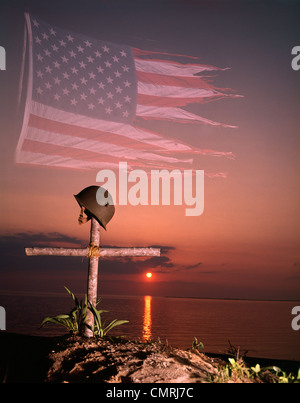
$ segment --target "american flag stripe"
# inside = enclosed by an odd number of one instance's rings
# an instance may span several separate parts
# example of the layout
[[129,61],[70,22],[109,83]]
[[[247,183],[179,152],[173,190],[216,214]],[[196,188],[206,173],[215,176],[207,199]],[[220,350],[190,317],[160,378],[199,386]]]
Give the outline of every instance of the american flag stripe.
[[[99,160],[95,162],[88,159],[84,156],[83,159],[77,158],[76,159],[67,154],[67,150],[64,150],[62,146],[60,149],[56,148],[55,151],[49,145],[40,143],[41,144],[33,144],[32,142],[25,140],[24,143],[24,147],[21,152],[22,160],[18,163],[29,165],[38,165],[54,167],[74,169],[79,165],[81,170],[94,170],[99,169]],[[106,157],[101,163],[105,164],[105,168],[114,170],[119,168],[119,161],[113,162]],[[129,169],[131,166],[129,163],[128,165]],[[38,147],[40,147],[39,149],[41,152],[38,151]],[[50,153],[54,151],[54,154]]]
[[[234,95],[228,88],[225,93],[218,89],[208,82],[206,78],[193,75],[203,71],[224,70],[211,66],[201,66],[193,64],[187,65],[181,65],[167,60],[163,62],[161,61],[143,60],[135,59],[138,82],[137,117],[173,120],[183,123],[192,122],[199,122],[212,125],[234,128],[237,126],[223,124],[207,119],[194,114],[188,113],[185,110],[177,109],[175,111],[174,107],[183,106],[193,103],[202,103],[227,97],[239,97],[239,95]],[[139,108],[143,105],[160,107],[157,110],[152,108]],[[136,48],[134,53],[138,53]]]
[[185,106],[191,103],[195,103],[204,101],[204,98],[200,97],[183,97],[173,96],[170,94],[164,96],[162,95],[158,95],[157,92],[153,91],[153,96],[151,93],[145,94],[138,93],[138,99],[137,97],[138,105],[150,105],[154,106],[165,107],[166,103],[168,103],[169,107],[178,107]]
[[[93,148],[88,146],[78,147],[80,146],[74,147],[72,144],[68,145],[68,141],[65,138],[65,142],[61,141],[61,136],[58,143],[56,140],[54,135],[50,136],[43,142],[36,140],[33,132],[31,136],[24,141],[24,150],[43,154],[56,155],[62,156],[69,159],[70,158],[76,160],[81,160],[85,159],[90,162],[95,162],[102,163],[106,161],[117,164],[121,160],[122,162],[123,158],[119,156],[122,153],[110,151],[108,155],[105,151],[99,153],[97,150],[93,151]],[[126,156],[126,160],[128,160],[129,165],[132,160],[136,160],[138,158],[135,156]],[[153,165],[158,162],[154,159],[149,158],[150,161],[153,161]],[[167,162],[178,162],[171,159]],[[142,164],[138,164],[134,163],[135,166],[142,166]]]
[[[109,142],[114,145],[128,147],[139,150],[152,150],[153,152],[154,147],[153,145],[142,142],[125,137],[116,133],[90,128],[83,127],[72,124],[56,121],[35,115],[31,114],[29,118],[28,126],[34,128],[43,130],[46,126],[49,132],[54,132],[89,139],[96,139],[103,142],[107,142],[108,137],[109,138]],[[156,150],[164,150],[158,145],[156,145]]]
[[107,121],[68,112],[41,104],[36,102],[32,102],[31,105],[32,110],[30,111],[35,115],[44,118],[52,120],[52,122],[71,124],[78,127],[78,131],[85,128],[98,130],[109,134],[106,141],[110,142],[110,134],[117,135],[130,140],[137,144],[144,143],[148,146],[157,149],[159,148],[174,152],[181,151],[189,151],[193,149],[191,147],[179,141],[175,141],[165,136],[163,137],[149,130],[141,129],[129,124],[122,124],[117,122]]
[[171,76],[186,77],[194,77],[194,79],[196,74],[206,71],[225,70],[227,69],[222,69],[212,66],[207,66],[196,64],[183,64],[168,60],[161,60],[157,59],[153,60],[149,59],[140,59],[137,57],[135,57],[135,66],[136,70],[142,72],[159,74]]
[[[96,140],[85,139],[81,137],[76,137],[73,135],[65,135],[60,132],[60,133],[51,132],[43,130],[31,128],[28,133],[27,139],[42,143],[51,144],[57,146],[67,147],[67,148],[76,150],[77,155],[77,150],[81,150],[81,154],[84,155],[84,151],[89,152],[96,153],[101,156],[103,155],[112,156],[124,161],[124,159],[133,160],[157,161],[169,163],[179,163],[178,159],[167,155],[163,155],[129,148],[130,147],[122,147],[118,145],[114,145],[111,143],[103,142]],[[188,160],[184,160],[181,162],[189,163],[193,160],[190,159]]]
[[194,76],[190,77],[182,76],[184,77],[176,76],[171,76],[160,74],[156,74],[138,71],[137,72],[137,77],[139,82],[150,83],[158,85],[162,85],[180,87],[186,87],[204,89],[208,88],[211,89],[216,89],[213,85],[203,78]]
[[[64,153],[62,148],[60,151],[56,150],[54,155],[50,155],[49,150],[42,150],[48,154],[43,153],[39,153],[36,151],[28,151],[23,149],[21,152],[22,156],[22,161],[18,162],[21,164],[30,165],[36,165],[60,168],[64,168],[73,170],[79,165],[81,170],[99,170],[99,161],[96,162],[85,159],[74,159]],[[139,167],[144,169],[148,168],[161,170],[167,167],[155,164],[145,167],[145,164],[136,164],[132,165],[127,162],[127,167],[128,171],[134,168]],[[105,165],[105,169],[118,170],[120,161],[113,162],[112,159],[105,158],[101,163]],[[227,178],[227,172],[205,172],[205,176],[209,178]],[[176,166],[169,166],[169,169],[180,170],[184,170],[180,167]],[[25,147],[27,143],[25,140]]]
[[224,124],[207,119],[180,108],[162,108],[156,105],[137,105],[137,109],[136,113],[138,117],[141,117],[145,119],[159,119],[167,121],[167,120],[172,121],[176,121],[182,123],[193,123],[196,121],[206,124],[214,126],[221,126],[231,128],[236,128],[236,126]]
[[44,165],[82,169],[102,169],[108,167],[117,167],[119,161],[128,160],[129,167],[183,168],[185,164],[191,164],[193,155],[233,157],[231,152],[192,147],[178,140],[163,136],[141,127],[141,119],[169,120],[184,123],[200,123],[230,127],[234,127],[201,117],[179,107],[192,103],[201,103],[226,97],[236,97],[228,89],[224,90],[214,87],[207,76],[199,76],[195,74],[225,69],[193,63],[183,64],[173,60],[163,59],[167,54],[143,50],[96,40],[52,26],[25,13],[28,38],[28,49],[29,61],[27,91],[23,124],[16,152],[16,161],[20,163]]
[[[24,159],[21,163],[29,164],[63,166],[70,168],[74,168],[79,163],[85,169],[96,169],[99,167],[99,163],[105,164],[105,167],[114,169],[119,168],[120,159],[111,155],[102,154],[102,155],[96,152],[78,149],[71,147],[47,143],[26,139],[23,146],[22,152]],[[146,168],[157,169],[163,169],[167,168],[171,170],[178,170],[183,171],[183,167],[170,164],[166,165],[162,164],[158,161],[151,161],[146,167]],[[145,168],[145,162],[144,163],[128,160],[127,163],[129,169],[134,168]],[[204,173],[209,177],[224,177],[227,175],[223,173],[211,173]],[[36,161],[33,157],[36,157],[40,160]],[[210,150],[206,150],[209,156]],[[51,157],[48,162],[48,156],[52,156]]]
[[[134,153],[138,158],[142,158],[139,152],[150,151],[158,151],[163,156],[165,151],[174,155],[180,152],[187,154],[200,154],[204,155],[234,157],[231,152],[223,152],[212,150],[194,149],[180,142],[176,143],[172,140],[168,140],[168,138],[162,138],[151,132],[132,127],[126,129],[125,125],[113,124],[110,122],[103,121],[101,127],[110,126],[110,131],[97,130],[94,127],[99,125],[99,121],[91,118],[82,117],[81,121],[83,122],[85,126],[80,126],[79,116],[77,116],[77,125],[66,123],[69,121],[74,121],[74,117],[70,114],[62,113],[58,109],[57,111],[52,108],[46,108],[42,105],[33,103],[34,109],[36,113],[40,113],[41,116],[31,114],[29,118],[27,138],[32,138],[31,133],[34,129],[38,129],[35,133],[35,141],[43,141],[43,137],[44,128],[47,127],[47,132],[61,135],[61,142],[65,141],[63,135],[69,136],[71,142],[73,138],[74,147],[78,147],[76,144],[83,148],[83,139],[92,140],[96,143],[93,145],[99,149],[98,153],[105,149],[107,153],[111,144],[111,150],[114,151],[116,146],[124,146],[119,150],[123,150],[125,156]],[[45,117],[50,115],[54,115],[56,120],[49,119]],[[187,163],[192,162],[192,159],[181,160]],[[169,162],[180,162],[177,158]],[[59,122],[60,115],[64,122]],[[156,154],[150,157],[156,159]],[[42,134],[39,137],[38,133]],[[56,140],[59,141],[59,136]]]
[[221,95],[209,89],[204,89],[192,88],[169,86],[163,86],[155,84],[148,84],[138,81],[138,94],[149,95],[160,97],[162,97],[166,99],[171,98],[170,102],[172,102],[172,98],[177,98],[186,99],[186,104],[193,102],[198,102],[193,100],[199,99],[201,101],[205,98]]

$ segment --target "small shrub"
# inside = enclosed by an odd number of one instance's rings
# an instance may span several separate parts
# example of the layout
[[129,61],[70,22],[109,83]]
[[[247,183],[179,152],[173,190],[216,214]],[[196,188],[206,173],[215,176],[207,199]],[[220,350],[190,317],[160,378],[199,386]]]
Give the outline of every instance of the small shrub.
[[[85,295],[84,302],[78,300],[72,292],[66,287],[65,288],[74,301],[74,308],[67,314],[62,314],[50,317],[44,318],[41,324],[41,328],[48,323],[51,323],[63,326],[71,333],[75,335],[82,334],[86,326],[92,330],[94,337],[102,338],[107,335],[108,332],[115,327],[128,322],[127,320],[119,320],[115,319],[108,324],[104,321],[102,321],[101,314],[110,311],[104,310],[98,310],[97,306],[100,302],[102,298],[97,301],[95,305],[91,303],[87,299],[87,295]],[[92,327],[86,324],[86,320],[87,314],[87,310],[91,310],[94,320],[94,324]]]

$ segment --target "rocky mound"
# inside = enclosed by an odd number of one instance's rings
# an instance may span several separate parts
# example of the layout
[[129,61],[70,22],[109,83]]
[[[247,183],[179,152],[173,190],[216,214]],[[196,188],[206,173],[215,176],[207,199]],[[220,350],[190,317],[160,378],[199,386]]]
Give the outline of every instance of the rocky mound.
[[[224,356],[203,353],[194,348],[187,350],[179,349],[157,341],[145,342],[126,340],[122,338],[90,339],[77,336],[42,337],[0,332],[0,382],[7,383],[45,383],[100,383],[104,384],[119,383],[209,383],[263,383],[283,381],[273,371],[263,369],[264,366],[285,364],[288,372],[297,373],[299,367],[297,362],[275,363],[260,359],[261,369],[256,360],[252,362],[247,358],[247,364],[240,358],[231,359],[228,355]],[[254,371],[252,365],[258,367],[258,372]]]
[[[77,338],[75,339],[68,339],[57,345],[50,355],[50,359],[52,363],[47,375],[47,382],[95,382],[118,383],[184,383],[211,382],[218,377],[219,368],[226,363],[216,358],[210,358],[196,349],[186,351],[158,343],[144,343],[136,341],[115,340],[112,342],[108,340],[90,340]],[[254,379],[244,377],[237,381],[241,382],[254,382]]]

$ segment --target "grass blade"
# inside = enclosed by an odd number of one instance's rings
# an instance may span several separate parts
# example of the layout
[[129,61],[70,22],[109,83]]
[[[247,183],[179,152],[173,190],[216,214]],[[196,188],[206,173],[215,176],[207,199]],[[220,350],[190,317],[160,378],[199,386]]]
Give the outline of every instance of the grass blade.
[[122,324],[130,322],[127,320],[118,320],[116,319],[111,322],[110,323],[104,330],[104,335],[105,335],[113,328]]

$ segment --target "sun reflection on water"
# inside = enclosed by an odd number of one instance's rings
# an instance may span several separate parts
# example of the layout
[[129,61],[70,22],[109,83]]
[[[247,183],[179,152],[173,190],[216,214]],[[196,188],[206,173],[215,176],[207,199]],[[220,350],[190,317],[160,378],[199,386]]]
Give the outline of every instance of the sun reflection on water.
[[151,305],[152,297],[150,296],[144,296],[144,307],[143,326],[143,331],[142,338],[144,342],[146,342],[150,340],[152,335],[151,330],[152,323],[151,312]]

